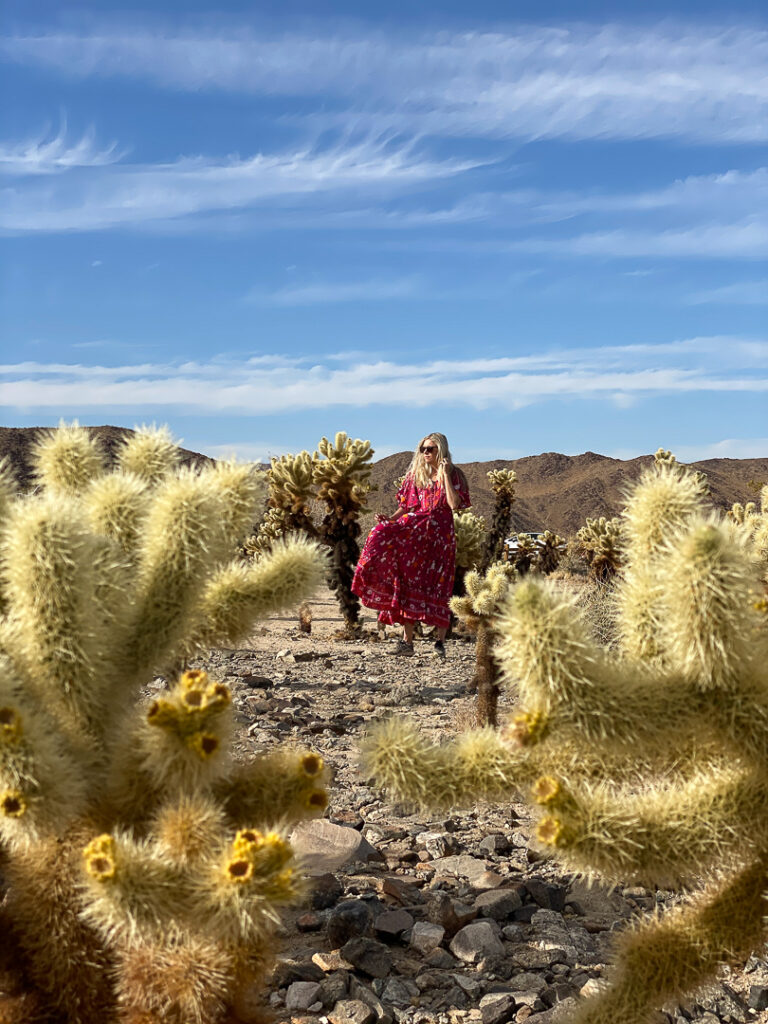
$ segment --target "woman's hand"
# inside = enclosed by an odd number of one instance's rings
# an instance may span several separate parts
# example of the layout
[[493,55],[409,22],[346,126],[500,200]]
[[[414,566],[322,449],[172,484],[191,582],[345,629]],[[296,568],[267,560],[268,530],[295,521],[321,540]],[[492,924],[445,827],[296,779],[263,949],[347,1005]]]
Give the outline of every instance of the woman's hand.
[[390,517],[380,513],[376,515],[376,519],[377,523],[381,524],[386,522],[386,523],[390,522]]

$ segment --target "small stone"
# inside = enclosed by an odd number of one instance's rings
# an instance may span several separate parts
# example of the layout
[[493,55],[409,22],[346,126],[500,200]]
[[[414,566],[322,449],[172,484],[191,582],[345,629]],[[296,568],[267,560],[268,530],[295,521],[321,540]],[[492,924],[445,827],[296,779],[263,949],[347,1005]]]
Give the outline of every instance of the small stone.
[[316,952],[312,957],[312,962],[325,972],[333,972],[341,970],[352,970],[352,964],[348,961],[344,959],[339,950],[328,952]]
[[452,836],[437,832],[431,831],[419,833],[416,837],[416,842],[424,848],[431,858],[442,858],[454,852],[457,847],[456,839]]
[[317,913],[311,911],[302,915],[297,919],[296,924],[297,930],[301,932],[309,932],[319,930],[323,924],[323,918]]
[[516,1003],[514,997],[509,993],[500,992],[487,994],[481,998],[480,1005],[482,1024],[509,1024],[514,1018]]
[[597,995],[605,985],[600,979],[595,978],[591,978],[582,985],[579,991],[580,996],[586,998]]
[[515,910],[521,907],[522,903],[519,893],[514,889],[494,889],[482,893],[475,899],[474,906],[482,917],[491,918],[498,921],[504,921],[511,917]]
[[287,1010],[307,1010],[317,999],[320,989],[320,984],[316,982],[306,982],[298,981],[293,983],[288,987],[285,1000],[285,1005]]
[[419,995],[419,991],[418,987],[414,982],[401,978],[390,978],[383,987],[381,997],[385,1002],[398,1007],[405,1007],[410,1006]]
[[332,948],[339,948],[351,939],[370,934],[373,924],[373,914],[367,903],[362,900],[350,899],[340,902],[331,912],[326,923],[326,932],[328,941]]
[[550,985],[541,992],[540,996],[544,1004],[549,1008],[573,996],[574,992],[572,986],[564,982],[561,982],[556,984]]
[[343,957],[362,972],[374,978],[384,978],[388,976],[392,967],[393,961],[392,955],[386,945],[370,938],[359,937],[353,938],[344,945],[340,951]]
[[497,888],[503,884],[504,878],[496,871],[486,870],[474,878],[472,882],[473,888],[483,890],[492,890]]
[[424,900],[417,887],[409,883],[399,879],[391,877],[376,879],[376,887],[382,894],[392,897],[402,904],[409,905],[420,903]]
[[491,833],[483,838],[479,845],[480,850],[489,854],[494,854],[503,853],[510,849],[511,844],[509,839],[504,833]]
[[278,960],[272,972],[271,979],[271,986],[275,989],[286,988],[296,981],[309,982],[319,982],[323,977],[322,970],[313,962],[302,961],[288,958]]
[[476,921],[467,925],[456,934],[450,945],[451,952],[460,959],[470,963],[476,963],[488,956],[499,956],[503,954],[504,948],[492,924],[487,921]]
[[386,911],[378,916],[375,920],[374,927],[375,932],[384,938],[396,938],[406,931],[414,926],[414,919],[412,915],[403,909]]
[[438,874],[451,875],[459,877],[465,877],[472,883],[488,870],[485,861],[468,855],[442,857],[434,861],[432,866]]
[[768,986],[762,985],[752,985],[749,990],[748,1003],[749,1008],[759,1011],[768,1009]]
[[424,955],[428,955],[441,945],[446,933],[444,928],[437,924],[426,922],[419,922],[413,925],[410,942],[411,946]]
[[337,970],[327,976],[320,984],[320,989],[318,997],[324,1007],[329,1008],[335,1005],[336,1002],[345,998],[349,990],[349,973],[345,970]]
[[328,1014],[329,1024],[375,1024],[378,1016],[373,1009],[361,1000],[339,1000]]
[[538,995],[548,986],[545,978],[537,974],[530,972],[521,972],[510,977],[509,982],[510,987],[514,990],[527,991],[533,991]]
[[438,924],[445,928],[446,933],[451,937],[467,924],[474,920],[478,915],[477,909],[469,907],[465,904],[451,898],[447,893],[438,892],[428,907],[427,916],[432,923]]
[[456,959],[444,949],[439,948],[432,951],[425,959],[425,963],[433,968],[440,969],[451,969],[456,967],[457,963]]
[[525,884],[530,896],[541,908],[562,913],[565,908],[567,889],[562,886],[553,885],[536,879],[528,879]]
[[321,910],[330,908],[336,905],[343,895],[343,887],[333,873],[324,873],[311,879],[311,889],[310,904],[314,910]]

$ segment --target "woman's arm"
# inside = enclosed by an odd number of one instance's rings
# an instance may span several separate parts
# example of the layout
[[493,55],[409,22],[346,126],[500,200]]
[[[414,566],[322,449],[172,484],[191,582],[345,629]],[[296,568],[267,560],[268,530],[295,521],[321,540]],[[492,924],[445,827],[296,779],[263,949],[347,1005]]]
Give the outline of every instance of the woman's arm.
[[441,464],[439,471],[439,478],[445,492],[447,503],[452,510],[458,509],[462,503],[462,498],[455,488],[452,479],[453,465],[445,462]]
[[403,509],[401,505],[397,510],[390,515],[386,515],[382,512],[379,512],[376,517],[376,522],[397,522],[401,515],[406,514],[407,509]]

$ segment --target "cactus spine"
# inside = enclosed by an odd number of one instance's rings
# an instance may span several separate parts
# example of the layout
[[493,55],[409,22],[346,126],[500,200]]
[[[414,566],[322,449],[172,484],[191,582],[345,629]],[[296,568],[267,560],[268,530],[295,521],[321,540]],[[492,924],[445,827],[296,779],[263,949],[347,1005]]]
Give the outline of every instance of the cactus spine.
[[235,554],[262,496],[262,483],[249,467],[224,462],[195,472],[181,468],[165,431],[139,432],[121,449],[113,472],[87,431],[69,426],[42,438],[35,453],[37,492],[19,496],[0,473],[3,526],[0,542],[2,615],[0,622],[0,852],[3,857],[4,900],[0,906],[0,929],[18,942],[17,979],[0,991],[0,1018],[14,1024],[36,1019],[72,1022],[100,1020],[210,1024],[238,1020],[239,991],[270,957],[277,914],[302,888],[290,848],[279,829],[325,809],[327,770],[318,756],[306,750],[270,753],[241,766],[232,763],[228,746],[233,724],[230,690],[199,671],[188,672],[148,705],[140,693],[155,673],[209,643],[234,644],[248,635],[257,616],[297,604],[322,578],[325,564],[316,546],[304,540],[282,542],[252,567],[238,560]]

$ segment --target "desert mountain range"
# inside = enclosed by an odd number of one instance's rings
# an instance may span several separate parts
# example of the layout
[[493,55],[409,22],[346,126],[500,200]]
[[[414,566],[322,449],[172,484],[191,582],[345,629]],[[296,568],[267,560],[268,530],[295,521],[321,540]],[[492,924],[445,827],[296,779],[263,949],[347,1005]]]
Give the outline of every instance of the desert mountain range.
[[[491,469],[512,468],[518,476],[517,499],[513,508],[512,530],[551,529],[566,537],[576,531],[588,516],[617,515],[623,506],[626,488],[652,459],[651,455],[623,461],[587,451],[577,456],[547,453],[511,460],[498,460],[460,464],[468,479],[475,513],[489,517],[493,506],[493,497],[486,474]],[[759,483],[768,483],[768,455],[764,458],[740,459],[716,458],[690,464],[707,475],[715,508],[728,509],[734,501],[756,500]],[[369,501],[372,511],[393,511],[394,505],[395,481],[405,473],[412,456],[411,452],[402,452],[377,461],[373,464],[372,481],[376,488]],[[0,455],[8,455],[23,486],[32,482],[28,451],[39,428],[0,427]],[[110,458],[127,429],[111,426],[88,428],[100,438]],[[182,448],[184,463],[207,461],[205,456]]]

